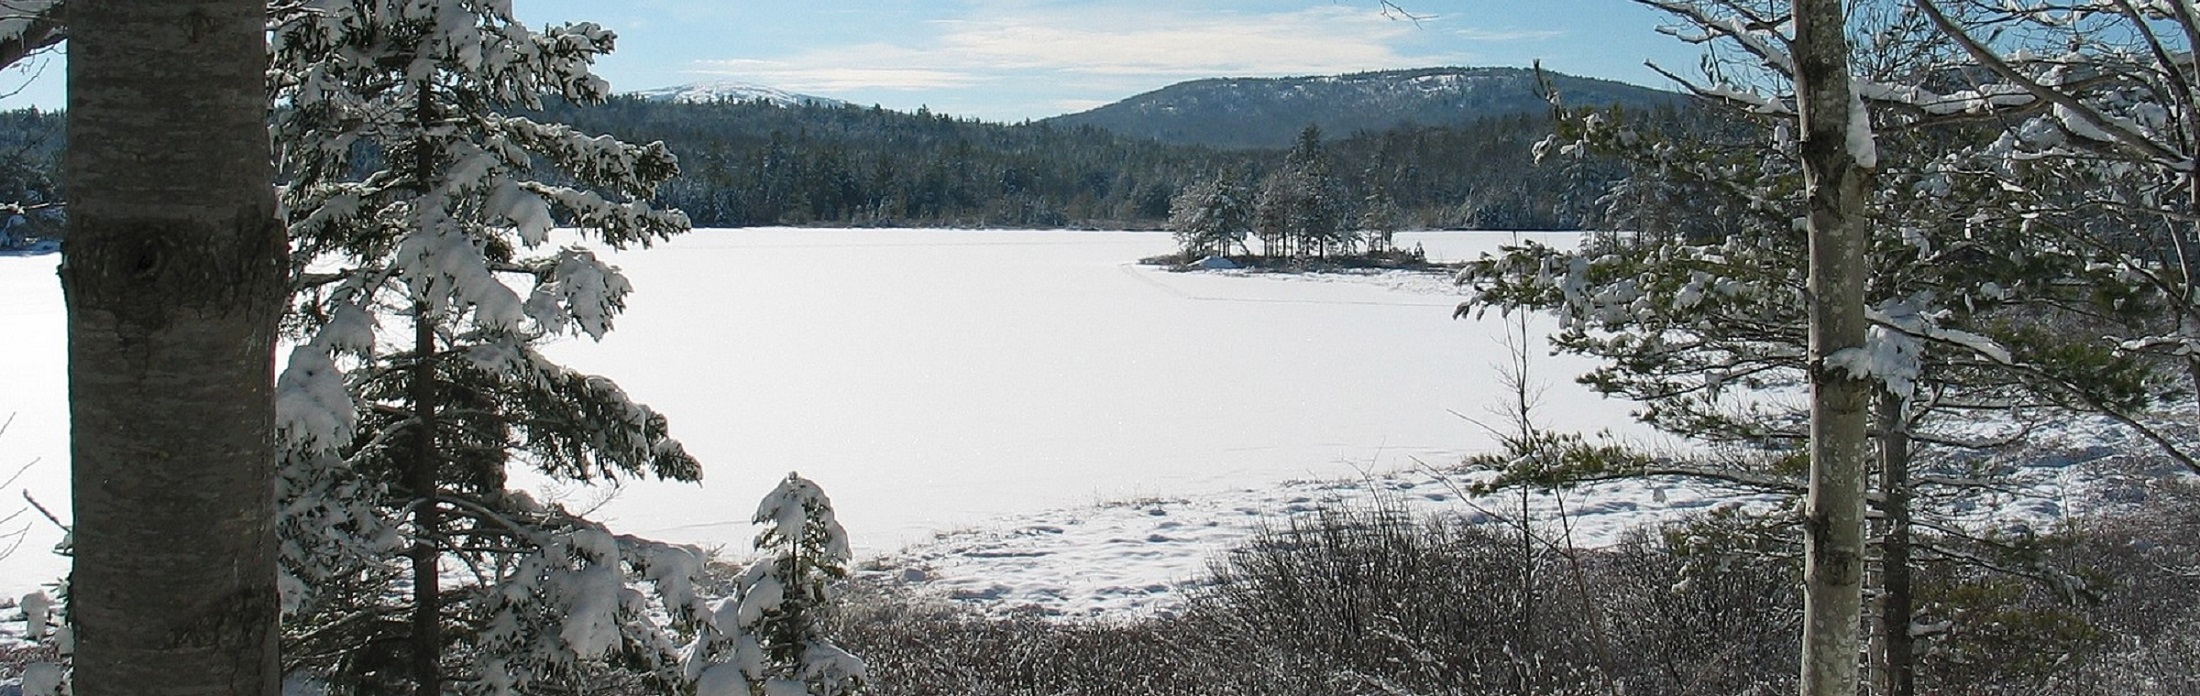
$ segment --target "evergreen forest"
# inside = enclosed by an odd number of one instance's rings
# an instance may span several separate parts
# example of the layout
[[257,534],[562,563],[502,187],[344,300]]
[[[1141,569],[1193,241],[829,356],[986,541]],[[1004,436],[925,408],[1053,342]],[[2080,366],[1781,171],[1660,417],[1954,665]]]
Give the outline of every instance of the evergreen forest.
[[[1193,183],[1224,178],[1249,186],[1284,165],[1288,148],[1229,149],[1173,144],[1115,134],[1096,127],[990,123],[923,110],[907,113],[873,107],[808,105],[791,107],[759,102],[671,103],[619,96],[595,105],[550,102],[535,117],[632,142],[664,141],[678,158],[682,174],[661,186],[657,200],[685,211],[697,227],[796,225],[850,226],[1157,229],[1168,223],[1171,201]],[[1546,114],[1513,114],[1448,125],[1410,125],[1386,131],[1334,134],[1323,142],[1344,200],[1358,201],[1379,188],[1395,203],[1405,229],[1577,229],[1593,225],[1597,199],[1624,171],[1600,160],[1577,160],[1538,167],[1530,150],[1553,129]],[[54,198],[63,138],[61,115],[27,109],[0,113],[0,187],[13,201]],[[1693,106],[1639,109],[1634,117],[1657,123],[1685,123]]]

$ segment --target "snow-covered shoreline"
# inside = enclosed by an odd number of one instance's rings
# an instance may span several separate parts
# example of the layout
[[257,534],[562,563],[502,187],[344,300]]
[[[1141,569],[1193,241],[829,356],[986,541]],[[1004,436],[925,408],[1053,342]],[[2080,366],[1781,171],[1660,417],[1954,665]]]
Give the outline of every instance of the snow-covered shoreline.
[[[891,583],[993,613],[1032,613],[1064,619],[1123,619],[1166,613],[1178,607],[1207,576],[1209,564],[1267,527],[1318,511],[1392,506],[1418,518],[1508,525],[1518,516],[1521,500],[1514,490],[1477,498],[1461,496],[1481,474],[1416,466],[1366,474],[1352,478],[1286,481],[1276,485],[1185,496],[1142,498],[1018,514],[924,540],[868,559],[866,572],[872,581]],[[2076,419],[2023,451],[2000,455],[2014,470],[2000,489],[1973,493],[1957,520],[1976,529],[2027,526],[2042,532],[2097,516],[2134,512],[2146,506],[2148,481],[2163,472],[2143,470],[2150,451],[2108,419]],[[1778,509],[1780,495],[1680,477],[1660,476],[1592,483],[1554,493],[1536,492],[1528,495],[1528,519],[1538,535],[1552,543],[1593,550],[1619,543],[1630,533],[1730,506],[1761,512]]]

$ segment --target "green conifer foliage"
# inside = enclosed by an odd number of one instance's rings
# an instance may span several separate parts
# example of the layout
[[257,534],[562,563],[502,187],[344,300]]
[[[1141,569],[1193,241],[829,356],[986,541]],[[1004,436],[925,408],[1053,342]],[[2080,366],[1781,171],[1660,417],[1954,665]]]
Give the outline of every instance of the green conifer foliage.
[[553,97],[582,103],[602,101],[609,89],[588,67],[614,46],[612,33],[589,23],[530,29],[514,18],[510,1],[317,0],[280,5],[272,15],[276,139],[298,281],[291,329],[299,342],[279,380],[278,401],[287,447],[278,494],[290,666],[349,693],[506,694],[570,686],[609,672],[669,689],[680,682],[679,636],[694,629],[703,607],[691,584],[701,562],[695,551],[612,534],[594,522],[506,487],[508,468],[523,465],[558,480],[601,482],[646,476],[695,481],[700,467],[669,434],[665,417],[631,400],[610,380],[565,369],[535,351],[539,341],[566,334],[599,338],[610,329],[631,286],[586,244],[645,245],[688,228],[683,214],[651,205],[656,187],[679,171],[663,144],[636,145],[513,114]]

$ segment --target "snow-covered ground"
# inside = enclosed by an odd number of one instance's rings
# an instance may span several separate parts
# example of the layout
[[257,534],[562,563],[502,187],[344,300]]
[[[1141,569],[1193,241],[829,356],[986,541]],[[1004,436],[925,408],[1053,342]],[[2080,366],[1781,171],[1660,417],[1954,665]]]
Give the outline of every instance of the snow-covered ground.
[[[1494,445],[1466,416],[1481,418],[1501,397],[1494,383],[1505,327],[1499,319],[1452,321],[1456,295],[1444,277],[1396,272],[1306,276],[1236,272],[1174,273],[1131,263],[1172,249],[1168,234],[1134,232],[749,229],[698,231],[655,248],[614,255],[637,288],[617,329],[601,343],[570,339],[548,351],[576,368],[605,374],[669,417],[676,434],[708,467],[702,486],[640,480],[615,491],[555,490],[570,505],[600,505],[597,515],[619,531],[739,551],[747,546],[754,503],[791,469],[823,485],[862,554],[952,596],[1079,615],[1165,609],[1216,554],[1249,535],[1262,517],[1383,492],[1419,510],[1479,515],[1431,470]],[[38,460],[16,485],[66,516],[66,427],[61,303],[50,257],[0,257],[0,414],[19,414],[0,442],[0,466]],[[1672,482],[1639,482],[1571,493],[1564,501],[1584,545],[1607,540],[1628,526],[1720,503],[1716,492]],[[1647,438],[1626,416],[1627,404],[1604,401],[1569,381],[1584,362],[1538,357],[1547,426]],[[0,596],[16,595],[65,571],[64,562],[43,552],[59,535],[35,520],[21,550],[0,561]],[[1502,232],[1401,234],[1401,246],[1424,245],[1435,258],[1463,259],[1516,237]],[[1559,501],[1537,501],[1546,518]],[[8,490],[0,514],[20,497]]]
[[[1468,479],[1431,470],[1397,470],[1350,478],[1304,480],[1190,496],[1145,498],[1015,515],[990,521],[986,526],[946,533],[875,559],[869,573],[998,612],[1038,611],[1052,616],[1117,618],[1170,611],[1199,583],[1212,562],[1266,526],[1280,527],[1287,517],[1329,509],[1367,509],[1374,505],[1393,506],[1418,516],[1456,516],[1469,521],[1511,525],[1520,518],[1518,496],[1508,493],[1482,498],[1463,498]],[[1772,506],[1773,497],[1676,480],[1649,480],[1601,485],[1557,495],[1530,495],[1527,519],[1535,534],[1547,543],[1592,548],[1609,545],[1631,529],[1725,505]]]

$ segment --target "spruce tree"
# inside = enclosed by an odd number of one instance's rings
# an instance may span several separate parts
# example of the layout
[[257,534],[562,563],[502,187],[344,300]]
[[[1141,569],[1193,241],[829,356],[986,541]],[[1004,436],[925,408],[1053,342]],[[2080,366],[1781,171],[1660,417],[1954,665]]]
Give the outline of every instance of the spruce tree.
[[738,595],[720,600],[704,635],[691,648],[688,665],[699,696],[842,696],[860,691],[868,674],[864,662],[833,644],[821,629],[822,618],[846,574],[851,552],[846,533],[837,520],[829,499],[818,485],[792,471],[759,505],[751,521],[764,527],[755,540],[755,548],[765,555],[741,573]]
[[1331,159],[1323,146],[1319,129],[1309,125],[1301,133],[1293,148],[1287,152],[1283,165],[1262,179],[1253,207],[1252,224],[1254,234],[1263,240],[1263,255],[1299,258],[1326,256],[1332,251],[1350,252],[1357,241],[1357,235],[1348,222],[1341,185],[1335,176]]
[[648,202],[659,184],[678,172],[663,144],[635,145],[518,115],[550,98],[590,104],[608,97],[608,86],[588,66],[613,48],[613,33],[588,23],[529,29],[501,1],[330,0],[279,6],[272,18],[277,143],[299,278],[292,328],[299,340],[277,387],[288,452],[280,470],[283,582],[292,667],[353,693],[514,693],[572,685],[608,669],[669,689],[681,679],[676,637],[700,620],[696,552],[623,536],[507,486],[507,468],[523,464],[553,478],[590,483],[644,475],[694,481],[699,466],[668,434],[664,417],[630,399],[611,381],[558,366],[535,350],[539,342],[565,334],[601,338],[623,306],[629,283],[580,242],[552,244],[553,225],[574,227],[573,236],[617,248],[650,243],[687,229],[686,217]]
[[1370,255],[1387,253],[1395,250],[1394,237],[1403,225],[1402,213],[1385,188],[1377,187],[1364,197],[1356,223],[1357,235],[1366,245]]

